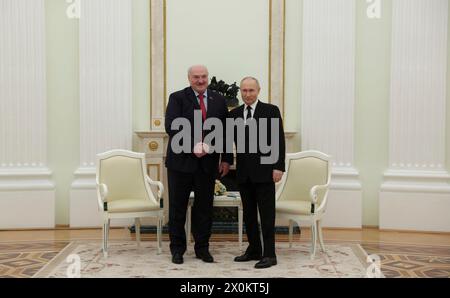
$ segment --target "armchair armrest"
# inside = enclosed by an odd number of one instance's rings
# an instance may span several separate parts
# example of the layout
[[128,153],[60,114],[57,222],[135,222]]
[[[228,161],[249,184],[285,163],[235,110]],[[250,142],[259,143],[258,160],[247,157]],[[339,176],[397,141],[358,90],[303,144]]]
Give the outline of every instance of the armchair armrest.
[[101,184],[97,182],[97,187],[99,196],[98,197],[99,210],[104,210],[104,204],[108,195],[108,188],[106,184],[101,183]]
[[157,186],[158,188],[158,200],[159,202],[162,198],[164,193],[164,188],[163,184],[159,181],[154,181],[147,176],[146,177],[147,182],[151,185]]
[[318,196],[318,191],[321,190],[326,190],[329,186],[329,184],[325,184],[327,185],[317,185],[311,188],[310,195],[311,200],[313,204],[317,204]]

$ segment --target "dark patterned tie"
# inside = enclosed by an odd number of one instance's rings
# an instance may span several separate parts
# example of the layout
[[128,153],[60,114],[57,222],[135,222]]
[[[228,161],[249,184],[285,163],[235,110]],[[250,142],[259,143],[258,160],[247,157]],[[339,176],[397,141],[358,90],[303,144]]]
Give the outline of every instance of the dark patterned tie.
[[247,113],[246,120],[251,119],[252,117],[252,108],[251,106],[247,106]]

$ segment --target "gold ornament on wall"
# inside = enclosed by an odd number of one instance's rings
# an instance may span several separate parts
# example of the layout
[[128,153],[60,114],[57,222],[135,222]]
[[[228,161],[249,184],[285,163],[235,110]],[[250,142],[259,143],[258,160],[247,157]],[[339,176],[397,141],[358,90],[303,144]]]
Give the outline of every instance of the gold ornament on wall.
[[149,143],[148,146],[151,152],[152,150],[153,152],[158,150],[159,146],[159,144],[155,141],[153,141]]

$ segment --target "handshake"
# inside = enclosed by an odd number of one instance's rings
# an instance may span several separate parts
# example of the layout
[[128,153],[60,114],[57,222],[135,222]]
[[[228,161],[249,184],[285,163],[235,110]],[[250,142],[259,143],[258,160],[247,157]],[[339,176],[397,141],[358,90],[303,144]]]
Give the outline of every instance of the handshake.
[[194,146],[194,155],[195,153],[196,157],[201,158],[206,155],[209,154],[210,147],[206,143],[200,142]]

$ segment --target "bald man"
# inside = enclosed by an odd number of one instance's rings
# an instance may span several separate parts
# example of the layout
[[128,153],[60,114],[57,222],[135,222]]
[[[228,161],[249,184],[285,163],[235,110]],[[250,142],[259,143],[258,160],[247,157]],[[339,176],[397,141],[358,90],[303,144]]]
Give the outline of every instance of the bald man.
[[[183,264],[183,256],[186,250],[186,239],[185,226],[187,206],[192,189],[195,195],[195,201],[192,210],[192,232],[195,242],[194,246],[196,257],[208,263],[215,262],[209,251],[209,239],[211,234],[215,178],[226,176],[233,161],[233,154],[208,153],[208,146],[203,145],[203,141],[210,131],[203,130],[199,134],[201,139],[197,141],[194,132],[194,111],[197,111],[197,115],[201,114],[201,119],[204,123],[208,118],[220,119],[225,127],[225,122],[228,115],[228,111],[225,98],[218,94],[208,89],[209,81],[208,69],[200,64],[189,68],[187,77],[191,86],[170,95],[165,117],[165,128],[170,138],[167,150],[166,165],[168,172],[169,200],[169,223],[170,245],[173,264]],[[173,121],[180,118],[188,120],[191,125],[190,146],[192,151],[179,153],[172,146],[172,140],[179,131],[171,129]]]
[[[281,180],[285,171],[285,142],[283,126],[281,115],[277,106],[265,103],[259,100],[261,88],[258,80],[253,77],[247,77],[242,80],[240,89],[244,104],[230,112],[230,119],[245,119],[245,151],[237,153],[236,174],[242,200],[244,212],[244,219],[249,246],[244,254],[235,258],[235,262],[246,262],[256,260],[255,268],[259,269],[268,268],[277,264],[275,248],[275,184]],[[251,150],[248,144],[252,138],[250,134],[251,121],[255,123],[257,131],[253,132],[252,136],[258,136],[254,141],[261,138],[264,118],[268,124],[266,136],[272,146],[277,149],[272,161],[264,162],[263,157],[267,157],[271,153],[263,152],[259,147],[255,150]],[[259,209],[263,241],[262,246],[259,231],[257,214]],[[237,131],[235,131],[235,145],[239,146],[236,139]],[[274,126],[272,131],[272,122],[277,123],[278,127]]]

